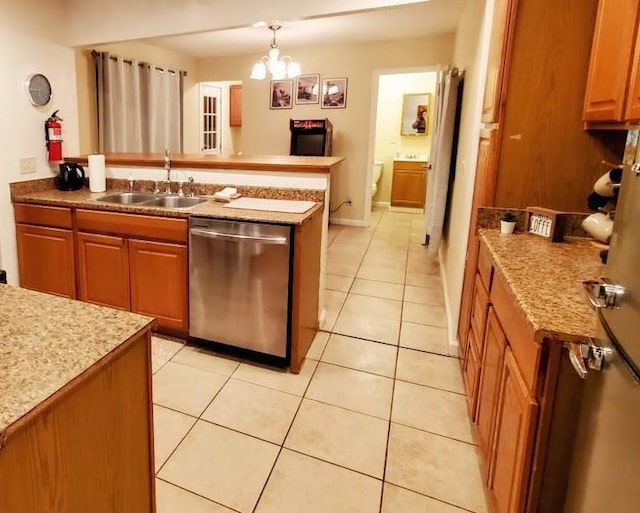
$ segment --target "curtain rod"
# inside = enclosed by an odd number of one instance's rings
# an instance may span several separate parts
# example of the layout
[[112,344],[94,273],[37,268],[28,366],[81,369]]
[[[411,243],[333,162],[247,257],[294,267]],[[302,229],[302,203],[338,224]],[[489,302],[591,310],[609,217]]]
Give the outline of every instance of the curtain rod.
[[[165,71],[172,73],[179,73],[183,76],[187,76],[187,71],[181,70],[174,70],[166,68],[159,67],[148,63],[142,62],[138,62],[139,66],[147,66],[158,71],[164,72]],[[95,50],[91,50],[91,57],[96,58],[103,53],[109,53],[107,52],[99,52]],[[122,59],[124,63],[133,65],[134,61],[130,59]],[[118,61],[118,56],[109,55],[110,60]]]

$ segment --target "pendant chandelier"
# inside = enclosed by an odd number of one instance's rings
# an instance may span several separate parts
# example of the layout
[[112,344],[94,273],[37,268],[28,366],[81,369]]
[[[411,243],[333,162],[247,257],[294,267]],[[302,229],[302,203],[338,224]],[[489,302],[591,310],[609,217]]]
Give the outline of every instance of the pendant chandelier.
[[287,78],[292,78],[300,75],[301,71],[300,65],[288,56],[280,56],[280,52],[276,40],[276,32],[282,27],[277,24],[272,24],[267,27],[273,32],[273,38],[270,45],[270,49],[267,56],[263,56],[254,66],[250,78],[253,79],[262,80],[266,78],[267,69],[274,80],[279,80]]

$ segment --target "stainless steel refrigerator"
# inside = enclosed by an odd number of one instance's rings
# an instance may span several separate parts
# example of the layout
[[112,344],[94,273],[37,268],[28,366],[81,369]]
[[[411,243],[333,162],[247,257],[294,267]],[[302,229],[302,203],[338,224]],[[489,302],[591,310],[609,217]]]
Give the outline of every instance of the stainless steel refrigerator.
[[623,175],[616,207],[615,219],[604,280],[587,288],[593,295],[592,300],[599,305],[597,309],[600,334],[591,348],[583,348],[586,363],[596,363],[600,356],[604,356],[604,364],[601,371],[590,370],[586,376],[585,389],[564,513],[640,513],[640,153],[638,146],[639,130],[630,130],[628,134]]

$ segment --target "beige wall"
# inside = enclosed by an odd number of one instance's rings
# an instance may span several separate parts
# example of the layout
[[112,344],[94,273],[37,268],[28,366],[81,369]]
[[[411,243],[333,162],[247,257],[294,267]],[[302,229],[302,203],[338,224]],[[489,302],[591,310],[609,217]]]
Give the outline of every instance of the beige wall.
[[184,88],[183,104],[184,108],[183,123],[183,130],[184,152],[189,153],[198,152],[198,125],[199,87],[196,77],[196,60],[178,53],[138,42],[125,42],[119,43],[92,46],[91,48],[77,49],[75,54],[78,101],[78,109],[80,128],[80,153],[85,154],[98,152],[97,135],[97,120],[95,100],[95,76],[91,50],[106,51],[127,59],[133,59],[149,63],[159,67],[187,71],[183,84]]
[[[393,164],[396,152],[418,153],[428,155],[430,151],[433,129],[433,110],[435,103],[435,95],[437,72],[424,72],[420,73],[385,74],[379,77],[376,117],[374,160],[379,160],[384,162],[382,175],[378,184],[378,191],[373,198],[373,203],[390,203]],[[429,123],[429,127],[426,136],[401,136],[400,130],[403,108],[403,94],[431,93]]]
[[[64,31],[55,28],[64,26],[65,18],[54,2],[43,3],[38,0],[23,0],[19,2],[3,2],[0,20],[0,62],[3,73],[0,83],[0,111],[3,115],[3,122],[0,126],[0,197],[0,268],[6,269],[10,284],[18,284],[18,269],[14,219],[8,184],[13,182],[51,177],[57,172],[57,166],[48,164],[44,138],[44,122],[57,109],[63,119],[63,150],[65,155],[74,154],[78,152],[78,114],[76,108],[76,93],[74,71],[74,52],[52,40]],[[48,77],[52,87],[52,99],[46,106],[40,107],[31,106],[23,85],[29,75],[37,72],[42,73]],[[19,158],[34,157],[36,165],[36,173],[19,174]]]
[[201,81],[243,80],[243,111],[242,148],[234,148],[246,154],[288,154],[290,141],[289,119],[311,119],[328,118],[334,125],[333,154],[344,156],[346,160],[332,179],[332,204],[351,199],[353,206],[346,205],[332,217],[362,223],[364,216],[370,133],[371,128],[372,96],[374,70],[423,67],[449,63],[452,57],[454,34],[446,34],[432,37],[370,44],[332,45],[281,49],[300,62],[304,73],[319,73],[321,78],[348,77],[347,104],[346,109],[321,109],[319,105],[294,105],[292,109],[270,110],[270,80],[255,81],[248,78],[252,66],[259,56],[254,54],[199,61],[197,77]]
[[494,0],[469,0],[466,6],[458,28],[455,45],[453,64],[465,72],[464,95],[456,167],[448,225],[443,238],[440,255],[445,282],[445,295],[447,303],[450,329],[449,338],[456,341],[465,261],[476,165],[482,105],[487,63],[488,41],[488,32]]

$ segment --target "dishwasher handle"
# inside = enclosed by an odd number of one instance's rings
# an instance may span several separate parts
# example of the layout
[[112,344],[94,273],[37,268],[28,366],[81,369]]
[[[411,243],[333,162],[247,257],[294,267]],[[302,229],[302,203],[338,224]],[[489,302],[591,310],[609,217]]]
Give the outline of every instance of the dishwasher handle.
[[222,233],[206,229],[196,228],[191,228],[190,231],[192,235],[233,242],[256,242],[264,244],[279,245],[286,245],[288,241],[287,237],[259,237],[235,234]]

